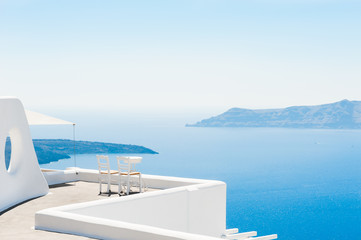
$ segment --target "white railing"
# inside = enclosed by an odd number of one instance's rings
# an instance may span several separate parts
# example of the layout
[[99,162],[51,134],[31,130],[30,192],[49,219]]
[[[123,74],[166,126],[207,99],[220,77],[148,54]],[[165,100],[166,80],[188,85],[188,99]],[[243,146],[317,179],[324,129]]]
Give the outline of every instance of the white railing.
[[227,229],[222,237],[222,238],[226,239],[237,240],[273,240],[278,238],[277,234],[268,235],[266,236],[262,236],[256,237],[258,232],[254,231],[240,233],[238,232],[238,228],[234,228],[232,229]]

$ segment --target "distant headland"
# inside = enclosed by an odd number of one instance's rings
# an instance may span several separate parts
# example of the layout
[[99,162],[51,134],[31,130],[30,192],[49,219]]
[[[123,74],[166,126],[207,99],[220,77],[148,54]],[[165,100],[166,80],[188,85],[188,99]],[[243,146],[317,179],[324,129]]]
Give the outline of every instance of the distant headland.
[[[38,160],[40,164],[44,164],[64,159],[70,158],[70,155],[74,155],[74,141],[65,139],[33,139],[33,143]],[[158,153],[148,148],[142,146],[125,144],[107,143],[102,142],[80,141],[75,141],[75,146],[76,154],[91,154],[100,153],[109,154],[113,153],[126,154],[158,154]],[[9,144],[9,139],[7,142],[5,151],[6,161],[7,165],[10,159],[11,144]]]
[[361,129],[361,101],[355,101],[343,100],[338,102],[328,104],[311,106],[295,106],[279,109],[267,109],[257,110],[237,108],[233,108],[217,116],[212,117],[193,124],[187,124],[186,127],[267,127],[290,128],[303,128],[326,129]]

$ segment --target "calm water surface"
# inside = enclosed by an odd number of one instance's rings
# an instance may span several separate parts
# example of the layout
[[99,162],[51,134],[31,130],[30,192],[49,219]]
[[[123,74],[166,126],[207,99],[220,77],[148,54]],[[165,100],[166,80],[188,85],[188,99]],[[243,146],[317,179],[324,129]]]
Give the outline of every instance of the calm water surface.
[[[159,152],[159,155],[143,155],[143,162],[138,167],[144,173],[153,174],[222,180],[227,183],[227,228],[237,227],[242,231],[258,230],[259,235],[277,233],[280,239],[288,240],[319,239],[325,240],[334,239],[361,239],[361,131],[351,130],[313,130],[279,129],[189,128],[180,125],[150,125],[133,123],[128,125],[111,129],[105,127],[97,128],[87,125],[79,130],[80,139],[136,144],[143,145]],[[97,165],[95,155],[77,155],[77,167],[96,169]],[[41,166],[62,169],[74,165],[73,158]],[[116,155],[110,155],[114,160]]]

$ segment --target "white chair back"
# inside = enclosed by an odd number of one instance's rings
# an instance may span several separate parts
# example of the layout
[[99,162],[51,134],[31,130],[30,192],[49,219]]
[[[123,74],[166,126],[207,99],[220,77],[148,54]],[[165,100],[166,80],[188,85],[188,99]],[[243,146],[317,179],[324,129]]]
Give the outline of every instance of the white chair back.
[[128,163],[124,162],[124,158],[123,160],[122,157],[117,156],[118,170],[121,173],[130,173],[132,170],[132,165],[129,161]]
[[109,157],[104,155],[96,155],[98,163],[98,168],[100,175],[103,172],[108,172],[106,173],[110,174],[110,170]]

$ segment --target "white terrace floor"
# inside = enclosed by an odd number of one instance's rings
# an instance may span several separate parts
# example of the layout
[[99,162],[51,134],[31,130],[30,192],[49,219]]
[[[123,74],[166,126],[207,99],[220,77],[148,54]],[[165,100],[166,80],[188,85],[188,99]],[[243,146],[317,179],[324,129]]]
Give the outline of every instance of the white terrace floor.
[[[108,195],[98,195],[99,187],[98,183],[92,183],[79,181],[79,182],[55,185],[50,188],[50,192],[48,195],[28,201],[13,208],[2,214],[0,218],[0,240],[15,239],[35,239],[39,240],[46,239],[46,240],[53,239],[89,239],[89,238],[72,235],[36,230],[34,228],[35,213],[40,210],[53,207],[96,200],[108,198]],[[113,186],[112,190],[116,192],[118,186]],[[120,197],[115,192],[111,197]],[[148,189],[148,191],[156,191],[153,189]],[[106,185],[102,187],[106,190]],[[124,198],[128,196],[120,196]]]

